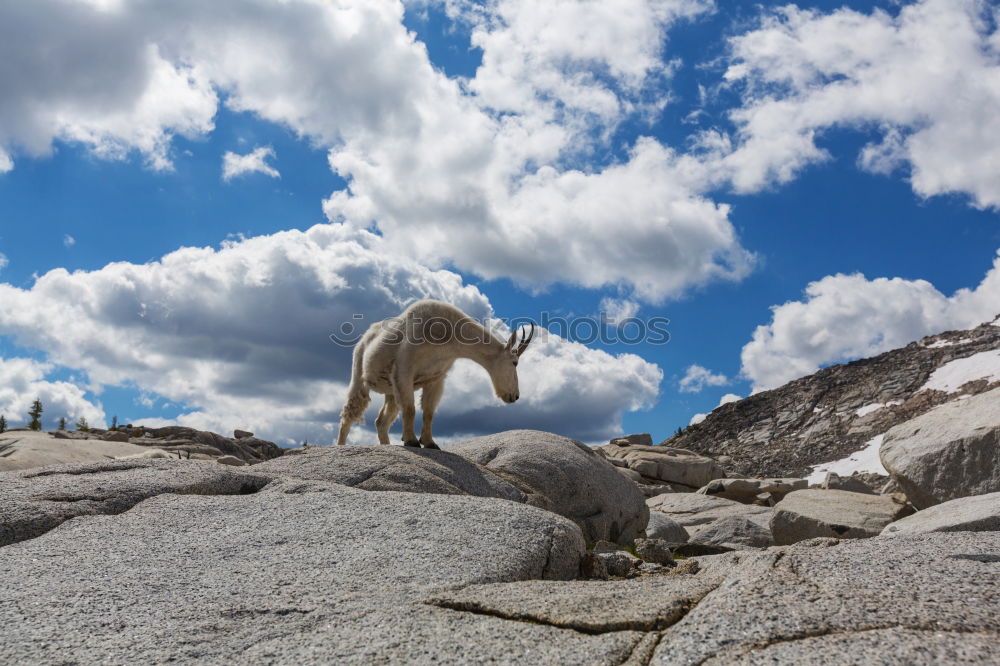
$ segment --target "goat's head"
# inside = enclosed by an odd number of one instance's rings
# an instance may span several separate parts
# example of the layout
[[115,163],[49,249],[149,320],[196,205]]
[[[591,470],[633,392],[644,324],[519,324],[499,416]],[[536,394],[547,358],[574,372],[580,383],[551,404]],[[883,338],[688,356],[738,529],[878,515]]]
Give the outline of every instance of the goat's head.
[[506,403],[512,403],[519,399],[519,393],[517,367],[519,359],[533,338],[534,332],[534,324],[531,324],[530,332],[526,334],[522,333],[518,342],[518,331],[513,331],[505,346],[497,351],[490,370],[490,375],[496,395]]

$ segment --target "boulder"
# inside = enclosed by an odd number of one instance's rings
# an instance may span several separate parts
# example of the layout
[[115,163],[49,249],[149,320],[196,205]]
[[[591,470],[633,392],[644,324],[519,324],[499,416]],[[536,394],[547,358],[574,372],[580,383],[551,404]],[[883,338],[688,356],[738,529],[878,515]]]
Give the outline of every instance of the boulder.
[[528,500],[526,494],[485,467],[474,463],[449,451],[392,446],[346,447],[325,447],[310,447],[297,455],[285,456],[255,465],[253,470],[266,474],[298,479],[326,481],[372,491],[398,491],[502,498],[524,503]]
[[1000,531],[1000,492],[951,500],[925,509],[886,526],[882,532],[882,536],[892,536],[936,532],[977,531]]
[[758,498],[763,494],[767,494],[768,498],[776,502],[793,490],[804,489],[808,486],[807,480],[790,478],[746,479],[727,478],[716,479],[696,491],[700,494],[732,500],[748,504],[760,503],[766,505],[771,505],[767,502],[761,502]]
[[737,550],[752,548],[766,548],[775,544],[769,529],[745,516],[731,516],[714,521],[707,528],[700,530],[690,542],[705,545],[723,546],[730,549]]
[[246,466],[247,463],[240,459],[234,456],[226,455],[215,460],[216,463],[231,466]]
[[756,523],[766,530],[773,510],[769,507],[745,504],[730,500],[693,493],[662,494],[646,501],[652,514],[662,514],[679,524],[686,530],[693,542],[700,532],[708,529],[713,523],[721,519],[736,516],[744,517]]
[[836,490],[805,489],[792,492],[776,505],[770,523],[770,530],[776,544],[786,545],[818,537],[829,537],[843,539],[867,538],[878,535],[888,524],[911,513],[912,509],[895,496],[872,495]]
[[681,664],[940,664],[1000,663],[1000,577],[993,572],[1000,547],[1000,533],[955,533],[803,544],[765,551],[740,552],[710,558],[714,563],[692,579],[715,575],[724,579],[685,616],[663,632],[649,663],[654,666]]
[[642,433],[640,434],[631,434],[623,437],[615,438],[610,441],[610,444],[620,446],[640,445],[645,446],[653,446],[653,440],[651,434],[647,433]]
[[679,449],[662,446],[648,446],[632,444],[621,446],[614,442],[601,448],[608,458],[621,459],[625,460],[630,468],[652,482],[677,484],[682,490],[692,491],[706,485],[712,480],[726,477],[722,468],[715,460],[684,449]]
[[239,439],[250,438],[254,436],[254,433],[244,430],[236,429],[233,436],[235,439]]
[[842,477],[834,472],[828,472],[820,485],[820,489],[829,490],[838,490],[868,494],[878,494],[870,486],[854,476]]
[[473,585],[536,579],[555,580],[575,577],[584,547],[578,527],[566,519],[525,505],[485,498],[389,492],[372,493],[321,482],[276,482],[256,494],[234,497],[165,494],[148,499],[123,514],[71,521],[35,539],[0,549],[4,584],[0,590],[0,662],[9,663],[71,662],[76,663],[444,663],[456,661],[538,663],[623,663],[644,635],[627,629],[593,636],[549,624],[518,622],[422,602]]
[[599,454],[584,444],[555,434],[529,430],[515,430],[449,444],[446,450],[486,468],[524,492],[528,503],[569,518],[578,524],[588,542],[605,539],[629,545],[645,530],[649,515],[643,496],[636,484],[625,478]]
[[659,511],[650,511],[650,517],[646,529],[646,536],[651,539],[661,539],[667,542],[674,543],[683,543],[688,541],[689,535],[685,528],[677,522]]
[[939,406],[915,418],[894,427],[886,433],[880,451],[881,462],[915,507],[921,509],[956,498],[1000,491],[1000,387],[963,400],[956,400]]
[[644,562],[668,566],[672,566],[675,564],[670,547],[670,543],[662,539],[647,538],[635,540],[635,553]]
[[104,441],[123,442],[129,442],[129,435],[125,432],[113,430],[109,430],[100,435],[99,438]]

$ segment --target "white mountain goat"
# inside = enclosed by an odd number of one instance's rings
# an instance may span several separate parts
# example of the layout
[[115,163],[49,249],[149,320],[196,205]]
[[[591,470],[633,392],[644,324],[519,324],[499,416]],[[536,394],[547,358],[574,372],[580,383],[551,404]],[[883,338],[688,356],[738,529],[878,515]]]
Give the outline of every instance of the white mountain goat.
[[[380,445],[389,445],[388,430],[401,410],[403,421],[403,441],[405,446],[438,449],[432,438],[432,424],[435,411],[443,393],[445,377],[457,358],[467,358],[479,364],[489,373],[496,395],[506,403],[514,403],[519,397],[517,362],[534,336],[534,324],[529,334],[517,342],[517,330],[505,342],[495,337],[479,323],[454,306],[436,300],[421,300],[407,308],[401,315],[373,324],[356,345],[353,354],[352,376],[346,401],[341,413],[338,445],[344,445],[352,425],[362,420],[373,390],[385,396],[385,401],[375,422]],[[421,404],[423,415],[421,435],[418,441],[414,431],[416,389],[422,389]]]

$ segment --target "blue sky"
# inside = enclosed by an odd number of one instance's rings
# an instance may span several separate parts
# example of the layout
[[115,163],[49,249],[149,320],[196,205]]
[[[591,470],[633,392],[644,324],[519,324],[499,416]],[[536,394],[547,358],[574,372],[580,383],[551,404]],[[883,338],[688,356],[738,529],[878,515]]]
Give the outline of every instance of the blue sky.
[[[445,297],[478,316],[592,316],[603,308],[670,320],[668,344],[538,343],[526,358],[521,404],[508,408],[492,398],[479,368],[455,368],[435,433],[457,436],[523,426],[549,429],[593,442],[624,432],[647,431],[658,441],[729,396],[773,387],[828,364],[877,353],[941,330],[971,326],[1000,314],[1000,275],[994,267],[1000,242],[1000,122],[988,111],[1000,102],[1000,52],[995,3],[951,1],[740,5],[699,0],[630,0],[605,17],[594,3],[561,0],[541,8],[529,2],[226,3],[214,5],[48,0],[0,11],[0,24],[27,39],[0,39],[0,57],[23,65],[0,73],[0,246],[0,408],[15,425],[37,394],[49,405],[48,418],[182,423],[222,431],[245,426],[277,441],[329,441],[349,375],[349,351],[333,349],[326,336],[353,312],[378,320],[420,296]],[[270,151],[225,179],[225,155],[249,155]]]

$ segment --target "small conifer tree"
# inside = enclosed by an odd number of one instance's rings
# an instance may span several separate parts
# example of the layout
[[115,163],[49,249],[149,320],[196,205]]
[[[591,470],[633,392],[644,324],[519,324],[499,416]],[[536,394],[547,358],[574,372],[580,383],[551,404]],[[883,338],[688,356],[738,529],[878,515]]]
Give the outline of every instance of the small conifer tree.
[[66,421],[65,417],[60,417],[58,424],[58,430],[62,430],[61,431],[66,429]]
[[40,417],[43,411],[41,400],[36,398],[36,399],[32,404],[32,406],[28,413],[30,418],[29,424],[29,428],[34,431],[38,431],[41,430],[41,424]]
[[4,415],[0,414],[0,433],[2,433],[6,431],[7,427],[7,423],[6,419]]
[[119,430],[118,429],[118,420],[117,415],[114,415],[112,419],[110,430],[115,431]]
[[80,417],[76,424],[76,429],[79,431],[87,432],[90,430],[89,425],[85,417]]

